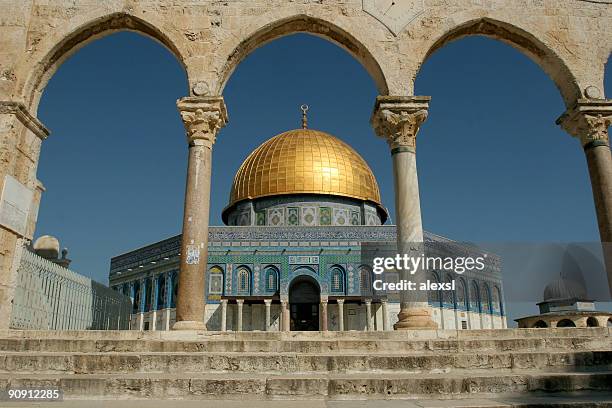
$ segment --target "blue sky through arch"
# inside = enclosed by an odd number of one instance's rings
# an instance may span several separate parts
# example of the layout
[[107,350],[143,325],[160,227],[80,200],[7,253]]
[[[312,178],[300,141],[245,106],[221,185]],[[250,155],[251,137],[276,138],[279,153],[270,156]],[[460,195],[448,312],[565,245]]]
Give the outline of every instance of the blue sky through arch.
[[[423,67],[416,83],[417,94],[432,95],[431,114],[418,139],[418,158],[424,228],[453,239],[477,241],[522,240],[592,241],[599,238],[585,160],[579,145],[553,123],[565,109],[558,91],[541,69],[521,53],[497,41],[476,37],[450,43],[432,56]],[[106,283],[110,257],[180,232],[187,153],[183,126],[175,106],[176,99],[186,95],[185,74],[173,55],[153,40],[128,32],[113,34],[87,45],[61,66],[45,91],[38,115],[53,133],[43,146],[38,175],[45,187],[36,234],[54,234],[69,248],[75,270]],[[300,126],[300,104],[310,104],[309,126],[331,133],[352,145],[370,163],[381,188],[383,203],[393,212],[393,188],[390,156],[386,142],[375,136],[368,122],[377,92],[375,84],[363,67],[345,51],[321,38],[300,34],[278,39],[254,51],[237,67],[224,92],[231,122],[220,134],[214,147],[211,224],[221,224],[220,212],[227,203],[232,177],[245,156],[262,142],[279,133]],[[609,79],[606,92],[611,95]]]

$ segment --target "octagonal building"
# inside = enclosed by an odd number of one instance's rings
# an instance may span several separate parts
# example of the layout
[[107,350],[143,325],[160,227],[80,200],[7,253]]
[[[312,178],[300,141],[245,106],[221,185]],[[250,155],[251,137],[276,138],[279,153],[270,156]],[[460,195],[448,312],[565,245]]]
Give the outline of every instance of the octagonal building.
[[[271,138],[258,147],[243,161],[234,178],[228,203],[221,215],[225,226],[210,226],[208,264],[206,268],[206,311],[204,317],[208,330],[244,330],[277,331],[284,327],[295,330],[392,330],[399,311],[398,294],[379,293],[371,287],[375,277],[369,267],[362,262],[361,251],[364,243],[385,245],[396,241],[396,227],[386,224],[389,215],[382,203],[376,178],[365,160],[349,145],[328,133],[307,128],[304,116],[302,128],[287,131]],[[180,235],[112,258],[109,279],[111,287],[133,298],[132,330],[168,330],[174,323],[179,269]],[[458,275],[444,271],[429,271],[428,279],[439,282],[456,281],[455,292],[432,292],[429,297],[434,319],[442,329],[506,328],[500,265],[498,258],[488,253],[486,269]],[[479,252],[478,248],[465,245],[425,232],[425,242],[443,244],[444,251]],[[282,307],[286,307],[288,320],[282,325]]]

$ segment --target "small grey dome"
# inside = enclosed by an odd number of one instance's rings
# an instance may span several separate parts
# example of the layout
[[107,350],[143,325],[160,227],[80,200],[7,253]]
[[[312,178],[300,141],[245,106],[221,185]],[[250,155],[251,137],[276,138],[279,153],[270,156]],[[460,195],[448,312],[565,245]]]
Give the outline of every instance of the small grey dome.
[[49,235],[45,235],[38,238],[34,243],[33,248],[36,254],[46,259],[58,259],[60,251],[60,244],[58,239]]
[[545,287],[543,297],[544,301],[548,301],[566,299],[586,299],[587,292],[583,285],[577,282],[566,279],[560,278],[550,283]]

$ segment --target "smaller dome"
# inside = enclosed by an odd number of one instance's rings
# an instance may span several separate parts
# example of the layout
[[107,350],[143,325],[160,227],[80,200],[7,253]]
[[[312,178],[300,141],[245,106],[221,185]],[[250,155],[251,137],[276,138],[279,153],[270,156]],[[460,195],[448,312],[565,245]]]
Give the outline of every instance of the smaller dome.
[[33,247],[36,254],[46,259],[58,259],[60,252],[60,245],[59,240],[55,237],[49,235],[45,235],[38,238],[34,243]]
[[586,289],[580,283],[566,279],[560,278],[546,285],[544,291],[543,298],[545,302],[548,301],[570,299],[586,299]]

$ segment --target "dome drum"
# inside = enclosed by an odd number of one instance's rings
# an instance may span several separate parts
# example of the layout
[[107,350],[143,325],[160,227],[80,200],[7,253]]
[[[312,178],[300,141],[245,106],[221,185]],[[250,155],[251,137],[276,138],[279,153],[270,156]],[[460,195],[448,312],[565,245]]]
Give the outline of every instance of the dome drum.
[[333,196],[297,194],[293,195],[266,197],[255,200],[246,200],[238,203],[224,213],[226,225],[237,226],[332,226],[381,225],[385,215],[377,207],[374,203],[366,202],[350,198]]

